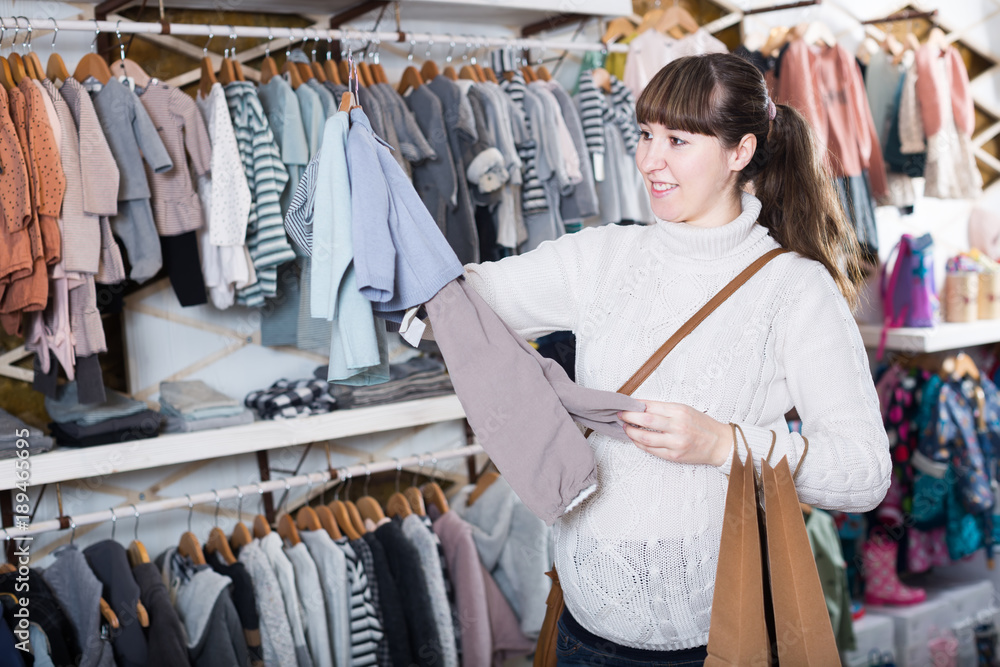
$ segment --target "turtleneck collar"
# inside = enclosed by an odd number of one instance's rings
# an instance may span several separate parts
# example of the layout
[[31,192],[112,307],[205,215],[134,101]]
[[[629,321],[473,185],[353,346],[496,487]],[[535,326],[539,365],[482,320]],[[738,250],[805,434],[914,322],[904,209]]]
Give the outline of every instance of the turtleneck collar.
[[761,202],[755,197],[747,193],[741,193],[742,212],[737,218],[722,226],[711,228],[703,228],[683,223],[670,222],[657,218],[656,228],[666,239],[667,247],[671,253],[690,259],[707,260],[717,259],[736,255],[758,242],[768,234],[768,229],[756,224],[761,208]]

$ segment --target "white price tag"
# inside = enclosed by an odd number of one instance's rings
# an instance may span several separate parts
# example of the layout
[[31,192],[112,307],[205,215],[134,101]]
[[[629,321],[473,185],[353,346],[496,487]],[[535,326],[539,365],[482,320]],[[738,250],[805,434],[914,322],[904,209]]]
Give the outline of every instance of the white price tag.
[[604,153],[595,153],[593,156],[594,177],[596,182],[603,182],[605,179],[605,172]]
[[400,334],[403,339],[414,348],[417,348],[426,327],[425,323],[417,317],[419,306],[407,310],[404,314],[400,327]]

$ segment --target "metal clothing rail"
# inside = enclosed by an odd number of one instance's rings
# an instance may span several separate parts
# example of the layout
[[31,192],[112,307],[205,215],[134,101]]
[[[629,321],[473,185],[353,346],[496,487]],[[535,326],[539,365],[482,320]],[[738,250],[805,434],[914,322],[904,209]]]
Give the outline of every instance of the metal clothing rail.
[[[375,32],[350,29],[327,29],[174,23],[63,20],[57,21],[50,18],[31,18],[29,25],[21,25],[22,30],[29,26],[34,30],[64,30],[111,34],[119,33],[200,36],[258,38],[285,38],[293,40],[333,40],[384,43],[437,44],[464,46],[468,48],[505,47],[567,51],[605,51],[628,53],[628,46],[619,44],[605,45],[599,42],[577,42],[562,40],[551,40],[493,37],[478,35],[441,34],[386,31]],[[10,31],[23,18],[3,17],[2,21]]]
[[176,497],[145,503],[122,505],[132,513],[119,513],[106,510],[34,523],[25,529],[10,527],[2,527],[3,539],[13,540],[59,530],[74,529],[81,526],[102,523],[122,518],[135,517],[205,504],[214,504],[222,500],[256,495],[298,487],[322,484],[335,480],[347,480],[364,475],[401,469],[406,466],[421,465],[428,463],[435,464],[443,460],[469,457],[483,452],[481,445],[471,445],[459,448],[428,453],[386,461],[355,465],[241,486],[234,486],[202,493]]

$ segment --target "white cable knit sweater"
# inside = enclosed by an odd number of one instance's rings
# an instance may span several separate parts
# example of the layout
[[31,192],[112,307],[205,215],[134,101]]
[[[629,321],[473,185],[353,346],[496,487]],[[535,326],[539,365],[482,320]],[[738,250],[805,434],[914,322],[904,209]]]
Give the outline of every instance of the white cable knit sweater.
[[[810,447],[796,482],[801,501],[820,507],[858,512],[874,509],[887,492],[891,467],[888,446],[864,346],[848,305],[823,265],[790,252],[774,259],[675,348],[633,396],[637,398],[682,403],[706,412],[721,423],[740,423],[748,438],[758,469],[770,446],[772,429],[778,434],[772,464],[786,455],[793,470],[803,451],[802,436],[788,432],[783,415],[796,406]],[[761,206],[758,199],[744,194],[742,215],[722,228],[705,229],[663,221],[651,226],[609,226],[588,229],[543,244],[535,251],[498,262],[466,266],[467,279],[504,321],[526,338],[569,329],[577,334],[576,378],[584,386],[614,391],[684,322],[749,263],[778,245],[756,221]],[[590,632],[623,645],[651,650],[675,650],[707,644],[729,467],[672,463],[643,452],[633,444],[595,433],[589,440],[597,459],[599,490],[555,524],[556,563],[569,612]]]

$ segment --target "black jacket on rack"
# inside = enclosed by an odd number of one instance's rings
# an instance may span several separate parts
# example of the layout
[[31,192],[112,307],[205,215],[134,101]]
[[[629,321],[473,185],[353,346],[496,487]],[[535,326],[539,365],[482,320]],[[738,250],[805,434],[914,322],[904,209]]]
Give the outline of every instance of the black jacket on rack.
[[141,563],[132,568],[132,572],[135,580],[141,591],[141,600],[149,615],[150,623],[148,630],[148,667],[190,667],[185,630],[173,606],[159,570],[153,563]]
[[388,638],[390,655],[393,665],[411,665],[413,661],[410,638],[407,624],[406,613],[401,603],[399,590],[388,561],[385,550],[374,533],[366,533],[361,537],[370,545],[375,564],[375,577],[378,585],[384,624],[384,632]]
[[138,619],[137,604],[140,598],[140,589],[132,574],[125,548],[114,540],[104,540],[86,548],[83,552],[89,566],[103,586],[103,596],[119,619],[119,629],[111,631],[111,639],[117,667],[146,667],[148,659],[148,649],[145,635]]
[[397,584],[400,600],[409,632],[411,650],[416,664],[422,667],[433,667],[438,664],[441,651],[441,642],[433,615],[427,611],[432,608],[426,580],[420,561],[419,553],[402,531],[401,527],[394,521],[390,521],[377,528],[374,534],[383,547],[394,579]]
[[76,667],[80,653],[75,630],[45,581],[36,570],[29,570],[27,581],[27,593],[17,590],[18,572],[0,574],[0,599],[2,599],[5,611],[12,606],[20,606],[16,599],[27,595],[29,599],[30,620],[39,626],[46,636],[49,646],[49,656],[56,667]]

